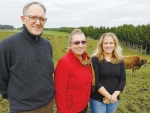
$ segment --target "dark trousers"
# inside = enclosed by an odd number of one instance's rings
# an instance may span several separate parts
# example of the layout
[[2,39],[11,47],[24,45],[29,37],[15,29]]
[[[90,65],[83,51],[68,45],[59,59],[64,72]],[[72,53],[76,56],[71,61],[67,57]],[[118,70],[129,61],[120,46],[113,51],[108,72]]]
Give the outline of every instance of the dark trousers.
[[83,111],[79,112],[80,113],[87,113],[88,104],[84,109]]

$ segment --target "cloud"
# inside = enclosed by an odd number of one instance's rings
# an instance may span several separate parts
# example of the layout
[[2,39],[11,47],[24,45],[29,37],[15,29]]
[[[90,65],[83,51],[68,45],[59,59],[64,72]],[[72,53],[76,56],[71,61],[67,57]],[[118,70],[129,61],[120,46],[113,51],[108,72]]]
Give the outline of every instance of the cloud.
[[[97,27],[102,26],[110,27],[117,26],[124,24],[131,24],[135,25],[144,24],[149,24],[150,22],[149,7],[150,1],[148,0],[143,0],[145,1],[139,0],[93,0],[43,0],[37,0],[37,1],[42,3],[46,6],[47,10],[46,16],[48,19],[45,25],[46,28],[65,27],[73,27],[88,26],[92,25]],[[4,0],[6,1],[1,0],[0,3],[1,4],[0,11],[1,18],[0,19],[0,24],[3,24],[12,25],[16,27],[21,27],[22,25],[20,18],[21,14],[22,16],[22,12],[23,6],[27,3],[31,1],[31,0],[22,1],[18,0]]]

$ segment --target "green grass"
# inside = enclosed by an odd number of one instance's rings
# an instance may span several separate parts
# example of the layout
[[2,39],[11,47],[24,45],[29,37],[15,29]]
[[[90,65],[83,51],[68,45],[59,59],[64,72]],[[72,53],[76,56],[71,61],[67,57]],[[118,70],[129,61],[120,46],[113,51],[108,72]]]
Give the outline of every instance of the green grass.
[[62,36],[63,35],[68,35],[68,33],[64,32],[51,31],[43,31],[43,34],[49,34],[54,35],[58,35]]
[[[121,94],[121,99],[118,107],[116,113],[150,113],[150,73],[149,68],[150,70],[150,64],[149,64],[145,67],[142,66],[139,70],[136,71],[136,76],[134,77],[131,76],[131,70],[129,69],[126,70],[126,79],[127,77],[126,85],[124,90]],[[62,32],[44,31],[42,36],[46,39],[48,38],[46,37],[50,37],[50,38],[49,42],[52,44],[53,48],[53,59],[55,66],[57,65],[57,61],[67,52],[66,48],[67,46],[67,42],[68,40],[66,36],[70,35],[67,33]],[[87,47],[87,52],[91,55],[93,51],[94,47],[95,48],[98,41],[97,40],[89,39],[88,37],[87,42],[88,40]],[[146,55],[140,54],[137,53],[132,51],[122,44],[120,45],[122,46],[124,55],[138,55],[143,56],[149,59],[150,59],[150,55]],[[4,113],[8,113],[6,111],[7,111],[9,111],[8,106],[9,105],[7,100],[0,98],[0,113],[1,113],[1,109],[5,110],[5,111]],[[0,41],[7,37],[15,33],[17,33],[13,31],[0,31]],[[54,106],[54,113],[56,113],[56,109]],[[88,113],[90,113],[90,109],[88,109]]]

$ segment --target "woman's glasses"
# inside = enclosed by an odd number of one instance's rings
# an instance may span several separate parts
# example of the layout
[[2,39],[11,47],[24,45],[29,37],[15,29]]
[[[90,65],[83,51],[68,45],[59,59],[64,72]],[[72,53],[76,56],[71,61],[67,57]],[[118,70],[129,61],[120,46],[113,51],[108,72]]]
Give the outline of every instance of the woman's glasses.
[[75,43],[73,44],[78,45],[81,43],[83,45],[87,43],[88,42],[84,40],[82,41],[76,41],[71,43]]

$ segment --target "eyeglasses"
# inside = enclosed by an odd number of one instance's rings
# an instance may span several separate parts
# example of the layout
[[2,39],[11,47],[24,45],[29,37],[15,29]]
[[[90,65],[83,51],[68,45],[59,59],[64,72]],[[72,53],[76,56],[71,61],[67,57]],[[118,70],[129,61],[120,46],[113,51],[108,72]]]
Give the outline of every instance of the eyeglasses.
[[39,20],[41,23],[45,23],[47,19],[47,18],[35,16],[29,15],[23,15],[29,17],[30,22],[31,21],[32,21],[36,22],[39,18]]
[[75,45],[79,45],[80,43],[84,45],[85,44],[88,42],[84,40],[82,41],[76,41],[71,43],[74,43]]

